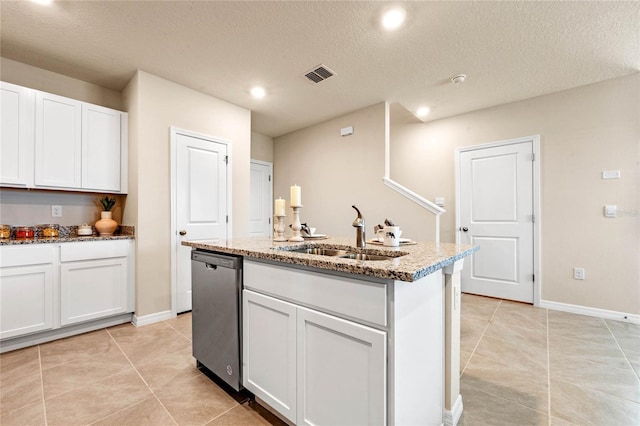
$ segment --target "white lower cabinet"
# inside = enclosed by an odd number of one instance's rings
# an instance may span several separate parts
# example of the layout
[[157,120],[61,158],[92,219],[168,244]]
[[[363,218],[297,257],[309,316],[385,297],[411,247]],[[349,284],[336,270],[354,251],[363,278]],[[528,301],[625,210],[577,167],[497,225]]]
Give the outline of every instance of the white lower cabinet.
[[243,290],[243,385],[257,396],[292,422],[296,423],[296,305],[246,290]]
[[369,327],[312,310],[298,307],[297,315],[297,425],[386,425],[386,333]]
[[53,249],[41,247],[36,250],[29,250],[25,247],[14,247],[12,248],[3,248],[0,272],[0,339],[4,339],[31,333],[52,329],[54,325],[53,319],[54,295],[54,284]]
[[[21,339],[40,338],[48,331],[55,333],[64,327],[134,312],[134,240],[111,240],[109,241],[75,242],[56,244],[40,244],[0,247],[0,337],[3,351],[16,347],[6,342],[15,338]],[[24,342],[19,347],[28,346],[29,341]],[[77,332],[83,332],[80,324]]]
[[386,425],[386,332],[248,290],[243,290],[243,385],[275,410],[297,425]]

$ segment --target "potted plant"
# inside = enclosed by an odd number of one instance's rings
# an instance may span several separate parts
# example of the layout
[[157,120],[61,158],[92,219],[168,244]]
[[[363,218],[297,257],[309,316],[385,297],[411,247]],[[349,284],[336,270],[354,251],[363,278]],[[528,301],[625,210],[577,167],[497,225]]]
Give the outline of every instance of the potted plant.
[[98,231],[100,236],[108,236],[112,235],[117,228],[119,224],[112,218],[112,214],[111,210],[116,203],[115,197],[110,197],[106,196],[98,200],[102,208],[101,215],[101,219],[96,222],[95,225],[96,230]]

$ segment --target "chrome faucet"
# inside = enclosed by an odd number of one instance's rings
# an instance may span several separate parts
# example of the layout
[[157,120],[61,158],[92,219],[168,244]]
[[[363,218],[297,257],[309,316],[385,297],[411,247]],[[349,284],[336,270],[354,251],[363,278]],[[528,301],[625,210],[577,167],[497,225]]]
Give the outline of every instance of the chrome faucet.
[[351,206],[356,210],[358,215],[357,218],[353,221],[352,226],[356,228],[356,246],[360,248],[366,248],[365,227],[365,222],[363,217],[361,213],[358,208],[354,205]]

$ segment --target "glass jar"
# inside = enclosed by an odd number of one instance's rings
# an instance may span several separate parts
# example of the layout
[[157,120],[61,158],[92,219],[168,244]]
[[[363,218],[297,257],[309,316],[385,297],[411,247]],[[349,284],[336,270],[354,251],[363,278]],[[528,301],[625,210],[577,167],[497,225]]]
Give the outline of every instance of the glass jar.
[[9,239],[11,234],[11,229],[9,225],[5,225],[4,224],[0,225],[0,239]]
[[17,239],[25,239],[34,238],[35,234],[35,228],[32,226],[16,226],[14,229],[14,237]]
[[50,238],[54,237],[55,238],[59,237],[59,225],[57,224],[46,224],[42,225],[38,225],[39,232],[39,236],[42,237],[46,238]]

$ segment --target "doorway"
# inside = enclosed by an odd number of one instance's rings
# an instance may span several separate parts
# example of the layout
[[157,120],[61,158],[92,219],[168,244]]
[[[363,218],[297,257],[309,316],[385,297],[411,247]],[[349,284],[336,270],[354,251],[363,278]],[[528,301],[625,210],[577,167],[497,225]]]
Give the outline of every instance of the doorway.
[[488,144],[457,149],[457,181],[456,242],[481,246],[480,250],[473,255],[461,275],[461,284],[463,292],[536,304],[540,301],[539,246],[539,135]]
[[231,184],[229,168],[230,156],[230,142],[223,140],[171,127],[171,205],[172,285],[172,315],[191,310],[191,248],[180,244],[184,240],[227,239],[230,235],[229,220],[230,213],[230,190]]
[[273,208],[272,204],[273,196],[273,192],[272,173],[273,167],[272,163],[265,162],[257,160],[251,160],[250,165],[250,217],[249,232],[251,236],[272,236],[272,226],[271,222]]

